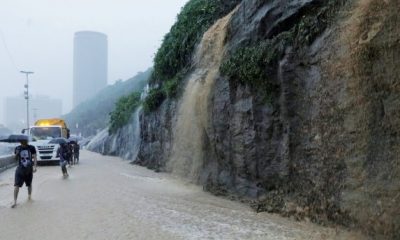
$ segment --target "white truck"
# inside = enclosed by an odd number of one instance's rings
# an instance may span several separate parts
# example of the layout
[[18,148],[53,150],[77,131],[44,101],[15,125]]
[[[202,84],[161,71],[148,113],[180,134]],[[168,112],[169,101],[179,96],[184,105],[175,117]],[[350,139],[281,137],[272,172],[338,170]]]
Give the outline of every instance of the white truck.
[[[46,162],[59,161],[59,157],[57,155],[59,145],[50,143],[51,140],[55,138],[64,138],[68,139],[70,134],[70,130],[68,129],[66,124],[64,120],[56,118],[52,119],[41,119],[35,122],[35,125],[28,129],[28,134],[31,140],[29,145],[33,145],[36,149],[37,153],[37,158],[38,162]],[[26,129],[22,131],[25,133]]]

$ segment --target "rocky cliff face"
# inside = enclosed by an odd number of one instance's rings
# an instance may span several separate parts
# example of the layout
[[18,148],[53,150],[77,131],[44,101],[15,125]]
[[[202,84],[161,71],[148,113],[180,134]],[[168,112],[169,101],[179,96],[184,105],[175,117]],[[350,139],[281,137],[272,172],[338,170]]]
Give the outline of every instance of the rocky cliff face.
[[[400,58],[399,2],[395,0],[335,1],[305,0],[265,1],[252,0],[243,2],[232,14],[224,42],[224,55],[226,59],[241,47],[276,38],[280,33],[296,29],[298,35],[295,40],[285,44],[276,62],[264,66],[269,78],[264,80],[275,88],[266,101],[266,93],[248,84],[238,84],[236,79],[217,72],[210,93],[206,99],[207,123],[197,123],[203,132],[200,146],[202,154],[197,180],[207,190],[216,194],[236,196],[251,200],[257,209],[309,218],[320,223],[334,222],[353,227],[357,227],[377,238],[400,239],[400,158],[399,119],[400,99],[400,71],[398,65]],[[174,146],[180,127],[181,107],[185,98],[178,100],[167,99],[157,111],[140,115],[141,144],[136,163],[158,170],[175,172],[167,166],[174,154]],[[311,25],[304,20],[311,16]],[[187,136],[189,144],[194,140]]]
[[88,150],[99,153],[105,155],[118,156],[126,160],[135,160],[137,156],[139,150],[140,142],[140,133],[139,116],[142,110],[139,107],[132,115],[129,123],[112,134],[109,133],[109,129],[107,128],[98,133],[89,143],[86,147]]

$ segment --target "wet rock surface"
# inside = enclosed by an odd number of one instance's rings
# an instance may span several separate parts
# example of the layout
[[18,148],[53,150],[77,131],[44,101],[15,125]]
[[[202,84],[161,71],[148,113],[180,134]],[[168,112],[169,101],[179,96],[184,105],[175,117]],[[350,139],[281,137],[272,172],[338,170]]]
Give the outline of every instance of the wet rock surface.
[[[360,228],[378,239],[396,239],[400,237],[399,199],[400,181],[398,125],[400,121],[396,112],[400,103],[398,87],[400,73],[396,64],[400,59],[400,34],[397,27],[400,22],[397,12],[400,8],[398,1],[347,1],[336,14],[331,23],[323,26],[311,43],[300,48],[289,46],[277,65],[272,67],[270,78],[266,79],[279,87],[268,103],[256,88],[235,84],[233,80],[223,76],[217,78],[209,105],[210,117],[204,140],[205,145],[203,161],[199,181],[206,189],[218,195],[232,196],[251,201],[256,210],[281,213],[307,219],[324,224],[337,223],[350,227]],[[242,45],[270,38],[294,25],[307,15],[315,14],[328,5],[328,1],[307,0],[289,1],[244,1],[233,17],[226,45],[229,54]],[[152,169],[163,170],[170,156],[173,134],[171,130],[176,123],[178,102],[166,100],[157,112],[141,115],[142,142],[137,162]]]
[[108,128],[104,129],[91,139],[86,148],[91,151],[103,154],[103,155],[116,156],[120,157],[126,160],[135,160],[137,156],[139,150],[140,142],[140,129],[139,116],[141,113],[141,108],[137,108],[132,115],[130,120],[128,124],[119,129],[114,133],[110,134]]
[[165,171],[167,162],[171,153],[172,145],[172,132],[173,126],[176,122],[177,114],[177,102],[174,100],[166,100],[162,105],[158,111],[140,115],[141,139],[141,143],[139,152],[135,163],[136,163],[142,166],[146,166],[157,171]]

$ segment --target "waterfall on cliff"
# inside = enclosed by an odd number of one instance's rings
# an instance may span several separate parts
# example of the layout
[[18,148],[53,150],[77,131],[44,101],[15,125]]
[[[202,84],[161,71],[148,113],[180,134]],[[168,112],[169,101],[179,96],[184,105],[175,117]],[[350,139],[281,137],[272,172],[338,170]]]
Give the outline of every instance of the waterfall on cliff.
[[133,117],[132,115],[132,122],[133,120],[132,127],[133,127],[131,137],[132,138],[130,142],[131,142],[131,148],[132,150],[127,153],[126,154],[124,158],[126,159],[130,159],[135,160],[139,152],[141,140],[140,137],[141,130],[140,127],[140,115],[142,111],[142,105],[135,110]]
[[92,138],[86,147],[88,150],[93,151],[99,152],[103,153],[104,151],[105,146],[104,146],[107,140],[108,136],[108,132],[109,132],[108,128],[106,128],[101,131],[94,137]]
[[219,73],[219,68],[225,52],[225,43],[227,32],[227,28],[231,18],[236,9],[230,13],[230,14],[216,22],[204,35],[193,60],[195,70],[189,77],[178,112],[178,118],[174,131],[173,143],[171,156],[167,164],[167,169],[173,173],[183,177],[188,177],[197,182],[199,176],[199,171],[203,163],[204,138],[207,130],[210,117],[209,112],[210,94]]
[[138,107],[132,115],[129,123],[121,128],[116,132],[110,135],[109,132],[109,128],[106,128],[100,132],[91,140],[87,146],[88,150],[100,153],[106,155],[112,155],[121,157],[127,160],[135,160],[139,151],[141,142],[140,135],[141,131],[140,126],[140,115],[142,111],[142,107]]

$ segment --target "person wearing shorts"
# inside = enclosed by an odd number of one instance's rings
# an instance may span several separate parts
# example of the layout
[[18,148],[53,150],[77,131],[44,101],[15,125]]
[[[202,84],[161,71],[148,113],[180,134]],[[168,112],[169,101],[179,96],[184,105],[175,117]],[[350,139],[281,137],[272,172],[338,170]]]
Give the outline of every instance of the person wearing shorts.
[[74,149],[73,153],[74,155],[74,163],[77,163],[75,164],[79,163],[79,156],[80,146],[77,142],[73,145]]
[[12,208],[16,207],[19,189],[25,184],[28,189],[28,199],[31,200],[32,190],[32,185],[33,173],[36,172],[37,162],[36,154],[36,150],[34,146],[28,145],[28,140],[21,140],[21,145],[15,148],[15,155],[18,165],[15,172],[14,195],[14,202]]
[[69,147],[67,143],[60,143],[60,147],[59,147],[57,155],[60,157],[60,165],[64,179],[65,178],[69,176],[68,173],[66,166],[67,166],[69,158]]

